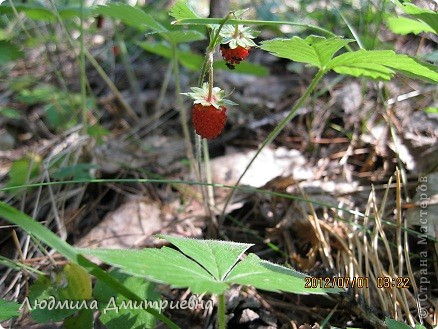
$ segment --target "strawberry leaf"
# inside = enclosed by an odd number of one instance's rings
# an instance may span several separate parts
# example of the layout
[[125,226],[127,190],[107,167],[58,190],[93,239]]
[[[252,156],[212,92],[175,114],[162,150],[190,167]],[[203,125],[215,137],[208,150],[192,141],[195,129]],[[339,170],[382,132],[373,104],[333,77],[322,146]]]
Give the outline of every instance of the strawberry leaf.
[[419,78],[434,82],[438,82],[438,70],[433,66],[406,55],[398,54],[390,50],[374,50],[370,51],[362,50],[345,53],[336,57],[327,65],[327,69],[332,69],[337,73],[355,76],[363,76],[377,79],[390,80],[394,75],[396,71],[411,77]]
[[262,42],[260,48],[269,52],[275,56],[292,60],[298,62],[306,63],[317,67],[323,69],[334,55],[334,54],[353,40],[347,39],[333,38],[327,39],[322,37],[310,36],[305,39],[296,36],[291,39],[275,39]]
[[252,285],[263,290],[274,291],[284,291],[302,294],[319,293],[317,294],[341,292],[341,289],[325,289],[321,288],[309,289],[305,288],[305,275],[291,269],[263,260],[252,253],[242,261],[238,261],[240,257],[251,245],[232,242],[171,237],[166,235],[160,236],[175,244],[182,252],[166,247],[160,249],[128,250],[103,250],[77,249],[79,252],[97,257],[103,261],[119,268],[126,273],[143,277],[151,281],[168,284],[177,288],[190,288],[193,293],[202,293],[209,292],[215,294],[221,294],[233,284]]

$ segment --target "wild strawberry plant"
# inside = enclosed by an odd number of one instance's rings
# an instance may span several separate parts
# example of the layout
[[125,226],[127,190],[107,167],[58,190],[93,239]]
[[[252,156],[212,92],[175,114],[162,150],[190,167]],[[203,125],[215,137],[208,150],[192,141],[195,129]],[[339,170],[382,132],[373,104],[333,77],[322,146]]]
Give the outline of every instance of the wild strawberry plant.
[[[200,17],[181,0],[170,11],[177,25],[201,25],[209,27],[209,42],[204,59],[185,53],[177,47],[180,43],[203,39],[204,35],[194,30],[172,30],[137,8],[119,4],[99,7],[95,12],[120,19],[142,31],[157,34],[167,41],[166,46],[144,43],[142,47],[173,59],[175,67],[175,79],[178,79],[177,64],[200,68],[198,87],[192,87],[192,93],[184,93],[194,99],[192,110],[193,124],[196,132],[202,139],[216,138],[224,128],[227,110],[224,106],[232,104],[223,99],[224,92],[213,85],[215,65],[212,54],[219,48],[228,67],[242,69],[251,47],[256,47],[248,25],[276,25],[287,24],[305,27],[320,34],[306,37],[279,38],[262,42],[259,48],[276,56],[316,67],[317,72],[303,95],[291,109],[289,113],[267,137],[243,173],[242,177],[262,149],[276,138],[281,131],[293,118],[297,111],[316,88],[324,75],[331,71],[342,74],[379,80],[389,80],[397,73],[438,83],[437,68],[409,56],[397,54],[390,50],[355,50],[354,41],[340,37],[320,27],[290,22],[272,22],[240,19],[241,13],[233,13],[222,19],[206,19]],[[63,269],[61,277],[55,275],[55,289],[60,298],[90,298],[89,279],[79,268],[84,269],[124,298],[140,301],[151,295],[138,293],[139,281],[126,286],[118,274],[105,272],[82,255],[92,255],[130,275],[145,278],[154,282],[165,283],[178,288],[190,288],[193,293],[209,293],[218,295],[219,319],[220,329],[225,327],[224,292],[233,284],[251,285],[259,289],[297,293],[317,293],[340,292],[335,289],[319,289],[305,290],[304,285],[304,275],[291,269],[262,260],[254,254],[243,256],[251,245],[225,241],[186,239],[168,236],[161,236],[177,248],[164,247],[160,249],[132,250],[97,250],[75,249],[46,228],[18,210],[0,202],[0,215],[68,258],[74,265]],[[425,12],[404,4],[407,12],[436,32],[435,13]],[[176,324],[155,309],[146,309],[153,317],[162,321],[172,328],[178,328]],[[41,279],[39,295],[43,297],[52,282]],[[6,306],[11,310],[8,314],[16,314],[15,306],[0,299],[0,306]],[[190,140],[185,127],[186,140]],[[182,111],[182,122],[186,121]],[[76,289],[84,293],[77,294]]]

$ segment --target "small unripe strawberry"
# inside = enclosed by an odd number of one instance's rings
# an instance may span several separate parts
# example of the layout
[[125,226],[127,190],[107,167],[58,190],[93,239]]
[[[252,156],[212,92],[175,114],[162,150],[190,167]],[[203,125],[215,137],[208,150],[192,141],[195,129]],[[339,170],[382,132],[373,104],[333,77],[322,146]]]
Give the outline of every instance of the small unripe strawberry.
[[227,109],[223,106],[218,109],[212,105],[206,106],[199,104],[194,104],[192,110],[192,117],[193,125],[197,134],[203,138],[210,139],[216,138],[222,131],[225,125],[227,117],[226,112]]
[[224,98],[224,91],[217,87],[212,88],[210,89],[208,83],[204,83],[202,88],[192,87],[192,93],[182,93],[190,97],[195,100],[192,109],[192,120],[196,133],[203,138],[212,139],[218,136],[222,131],[225,125],[227,117],[226,113],[227,109],[224,105],[238,105],[233,102]]
[[255,37],[248,27],[242,27],[229,25],[225,25],[220,32],[220,35],[223,37],[221,41],[220,48],[222,55],[223,59],[225,60],[226,64],[229,69],[234,69],[236,65],[240,64],[241,61],[245,60],[249,53],[250,48],[257,45],[251,40]]

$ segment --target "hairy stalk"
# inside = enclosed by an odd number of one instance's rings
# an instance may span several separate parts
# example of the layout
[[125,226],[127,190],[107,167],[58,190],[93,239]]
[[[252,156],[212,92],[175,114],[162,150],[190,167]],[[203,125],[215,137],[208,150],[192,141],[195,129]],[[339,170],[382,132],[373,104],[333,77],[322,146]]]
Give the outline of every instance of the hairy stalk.
[[225,301],[224,294],[220,294],[219,296],[218,294],[218,325],[219,329],[225,329],[226,327],[226,318],[225,309],[226,311],[225,305]]
[[[172,56],[173,70],[175,82],[175,91],[176,99],[178,106],[180,110],[180,116],[182,128],[183,129],[184,141],[186,149],[186,155],[190,162],[190,165],[195,174],[196,179],[200,179],[200,174],[199,170],[196,165],[194,156],[193,147],[190,140],[190,135],[189,128],[187,122],[187,117],[181,93],[181,86],[179,76],[179,69],[177,48],[175,43],[171,43],[172,47]],[[169,82],[167,80],[167,85]]]
[[[209,153],[208,144],[207,140],[203,139],[202,141],[203,153],[205,164],[204,168],[206,173],[205,176],[207,184],[207,198],[208,202],[207,206],[209,210],[213,205],[213,208],[215,204],[214,199],[214,192],[212,184],[211,166]],[[209,55],[209,99],[210,101],[212,96],[213,82],[213,52],[210,52]],[[212,223],[215,229],[217,229],[217,222],[215,217],[213,216],[211,211],[209,211],[211,219],[211,223]]]
[[[268,136],[263,142],[240,176],[235,185],[239,185],[242,179],[258,156],[263,149],[273,141],[284,128],[295,116],[297,112],[301,107],[313,91],[319,82],[325,74],[325,70],[320,70],[316,75],[304,93],[289,113],[279,124]],[[220,217],[219,224],[219,231],[225,219],[225,213],[228,205],[235,193],[235,189],[233,189],[227,199],[224,206]]]
[[84,43],[84,0],[81,0],[80,3],[80,50],[79,60],[80,72],[80,81],[81,103],[81,110],[82,128],[81,130],[82,134],[85,134],[87,130],[87,116],[88,112],[86,102],[86,77],[85,66]]

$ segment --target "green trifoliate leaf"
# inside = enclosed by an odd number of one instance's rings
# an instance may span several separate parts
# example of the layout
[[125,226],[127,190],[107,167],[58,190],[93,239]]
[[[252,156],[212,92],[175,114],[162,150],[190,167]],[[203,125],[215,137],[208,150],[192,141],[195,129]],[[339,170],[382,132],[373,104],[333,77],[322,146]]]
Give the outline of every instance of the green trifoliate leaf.
[[254,254],[250,254],[244,260],[240,261],[241,255],[249,248],[249,244],[238,243],[225,241],[201,240],[167,236],[162,234],[162,237],[175,244],[181,251],[165,247],[158,249],[145,249],[140,251],[130,250],[99,250],[77,249],[82,253],[95,256],[107,263],[116,266],[126,273],[143,277],[149,280],[161,283],[166,283],[177,288],[190,288],[194,294],[208,292],[215,294],[222,293],[234,284],[252,285],[257,288],[270,291],[282,291],[303,294],[339,293],[342,289],[330,288],[332,289],[316,288],[310,289],[306,288],[305,275],[291,269],[261,259]]

